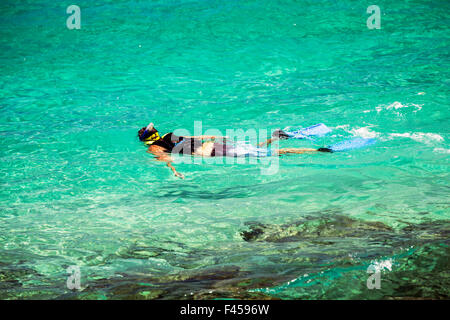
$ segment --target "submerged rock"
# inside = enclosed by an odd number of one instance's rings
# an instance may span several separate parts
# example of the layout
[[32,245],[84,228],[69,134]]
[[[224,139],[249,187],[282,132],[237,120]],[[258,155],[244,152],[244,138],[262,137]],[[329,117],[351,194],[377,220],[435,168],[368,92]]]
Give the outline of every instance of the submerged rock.
[[[41,276],[39,273],[32,269],[27,267],[15,264],[6,263],[0,262],[0,299],[6,299],[10,298],[9,290],[16,290],[23,287],[22,282],[28,279],[33,278],[37,278]],[[12,293],[10,297],[13,297]]]
[[[259,223],[248,223],[249,229],[241,232],[242,240],[249,241],[287,242],[327,237],[360,237],[365,235],[369,232],[377,233],[384,232],[393,232],[392,228],[380,222],[370,222],[358,220],[343,216],[335,216],[328,218],[323,218],[312,220],[304,220],[282,225],[266,225]],[[334,242],[328,242],[329,245]]]
[[[76,293],[70,293],[58,298],[61,299],[99,299],[98,292],[107,299],[192,299],[194,294],[200,299],[208,299],[218,296],[222,297],[226,296],[238,298],[239,294],[235,288],[239,288],[236,284],[246,273],[241,272],[239,267],[235,266],[224,266],[222,267],[215,267],[182,271],[177,273],[157,276],[153,275],[137,274],[121,274],[111,278],[99,279],[91,282],[82,292]],[[240,289],[241,295],[245,293],[245,289]],[[226,280],[233,280],[227,284]],[[212,296],[211,292],[215,292]]]

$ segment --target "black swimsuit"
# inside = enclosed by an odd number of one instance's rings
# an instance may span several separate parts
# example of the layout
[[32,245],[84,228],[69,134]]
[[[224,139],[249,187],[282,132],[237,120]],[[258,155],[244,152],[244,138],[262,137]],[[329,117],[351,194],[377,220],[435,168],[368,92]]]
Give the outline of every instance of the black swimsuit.
[[153,142],[152,145],[157,145],[167,149],[167,151],[171,153],[186,154],[193,154],[195,149],[202,145],[202,141],[197,139],[193,139],[175,135],[171,132],[166,134],[160,139]]
[[[169,153],[188,154],[193,154],[197,148],[202,146],[202,141],[198,139],[187,138],[180,136],[176,136],[171,132],[166,134],[159,139],[150,144],[160,146],[166,149]],[[217,156],[221,157],[227,155],[228,147],[227,145],[219,143],[215,143],[211,153],[211,157]]]
[[153,142],[151,145],[155,145],[160,146],[166,149],[167,149],[170,153],[175,146],[175,145],[183,140],[183,137],[180,137],[176,136],[172,133],[167,133],[159,139]]

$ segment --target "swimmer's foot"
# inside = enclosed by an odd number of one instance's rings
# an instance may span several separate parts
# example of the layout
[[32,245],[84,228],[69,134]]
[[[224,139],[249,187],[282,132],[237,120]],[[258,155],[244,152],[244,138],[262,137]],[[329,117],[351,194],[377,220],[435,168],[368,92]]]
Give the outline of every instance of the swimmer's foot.
[[289,137],[290,136],[283,131],[284,130],[279,129],[277,130],[276,130],[272,133],[272,137],[277,138],[281,140],[288,139]]

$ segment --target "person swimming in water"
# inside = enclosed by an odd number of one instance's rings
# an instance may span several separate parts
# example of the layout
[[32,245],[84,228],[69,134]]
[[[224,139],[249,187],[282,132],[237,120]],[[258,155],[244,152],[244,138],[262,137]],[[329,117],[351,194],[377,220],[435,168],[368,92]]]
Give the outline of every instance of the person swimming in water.
[[[184,178],[184,175],[178,172],[172,164],[173,160],[169,154],[187,154],[205,157],[228,157],[251,156],[262,157],[274,155],[290,154],[297,154],[317,152],[332,152],[332,150],[327,148],[311,149],[313,148],[285,148],[273,150],[261,147],[270,145],[273,141],[285,139],[290,137],[281,130],[277,130],[273,133],[271,138],[258,145],[258,147],[247,145],[239,147],[231,144],[227,144],[225,137],[201,135],[203,136],[177,136],[171,132],[164,134],[162,137],[152,122],[146,127],[141,128],[138,132],[138,138],[148,146],[147,152],[152,153],[158,161],[166,162],[166,164],[173,172],[176,177]],[[215,141],[222,138],[223,143]]]

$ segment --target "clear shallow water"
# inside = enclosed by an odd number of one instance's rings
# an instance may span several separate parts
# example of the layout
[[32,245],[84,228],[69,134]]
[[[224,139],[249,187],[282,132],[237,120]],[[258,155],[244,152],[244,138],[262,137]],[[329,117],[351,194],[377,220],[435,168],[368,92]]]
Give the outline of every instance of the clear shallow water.
[[[285,299],[398,298],[448,298],[449,164],[449,4],[443,1],[378,2],[382,12],[381,30],[366,29],[366,6],[352,1],[278,1],[116,1],[78,1],[82,14],[82,30],[67,30],[65,6],[48,1],[3,1],[0,5],[1,129],[0,286],[1,299],[40,298],[120,299],[125,298],[281,298]],[[377,137],[378,143],[370,148],[346,153],[280,157],[277,174],[261,175],[265,162],[237,164],[176,164],[187,179],[177,180],[167,168],[153,160],[136,138],[137,130],[152,120],[163,133],[182,127],[193,132],[194,121],[202,121],[204,129],[270,129],[323,122],[334,129],[332,134],[315,142],[321,146],[352,136]],[[369,264],[387,262],[379,291],[366,289]],[[82,291],[72,292],[66,288],[67,266],[80,265]],[[311,147],[310,141],[282,141],[280,147]]]

